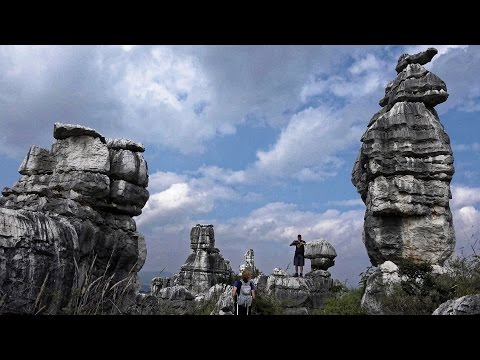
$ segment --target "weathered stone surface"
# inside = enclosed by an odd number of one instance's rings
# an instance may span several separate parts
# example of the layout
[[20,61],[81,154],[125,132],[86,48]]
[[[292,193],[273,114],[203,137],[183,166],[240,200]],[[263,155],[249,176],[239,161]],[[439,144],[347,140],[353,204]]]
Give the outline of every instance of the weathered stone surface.
[[311,259],[311,268],[314,270],[326,270],[331,267],[335,264],[334,260],[326,257],[322,257],[318,258],[315,258]]
[[165,314],[180,315],[192,314],[195,308],[195,297],[193,293],[189,291],[186,287],[182,286],[173,286],[160,289],[156,297],[158,301],[159,307],[162,308]]
[[362,308],[370,315],[384,315],[383,298],[391,293],[392,285],[400,283],[401,280],[398,274],[398,266],[394,263],[390,261],[386,261],[375,269],[370,275],[367,280],[365,291],[362,297],[361,304]]
[[67,124],[57,122],[54,125],[54,138],[60,140],[65,139],[69,137],[78,137],[87,136],[100,139],[102,143],[106,143],[105,138],[94,129],[79,125]]
[[174,286],[173,284],[173,280],[172,278],[160,277],[156,277],[152,279],[151,284],[151,294],[155,296],[157,296],[160,290],[164,288]]
[[325,301],[333,284],[333,279],[319,276],[317,277],[307,277],[303,278],[279,275],[271,275],[260,280],[257,283],[258,292],[265,296],[270,297],[283,309],[290,308],[299,308],[304,307],[312,309],[321,307]]
[[127,139],[112,139],[108,138],[110,139],[106,139],[107,146],[109,149],[124,150],[129,150],[135,152],[144,152],[145,148],[143,144]]
[[110,177],[117,179],[125,180],[136,185],[147,187],[148,183],[147,164],[143,157],[140,153],[133,152],[129,150],[124,150],[110,150]]
[[403,69],[407,67],[408,64],[418,64],[423,65],[429,63],[438,52],[436,48],[429,48],[422,52],[412,55],[406,54],[402,54],[399,58],[396,68],[397,73],[400,73]]
[[209,253],[206,251],[200,250],[190,254],[185,263],[182,267],[176,279],[177,283],[185,286],[194,293],[200,293],[205,291],[214,285],[220,282],[227,282],[229,279],[232,271],[230,266],[225,261],[223,257],[220,253]]
[[174,276],[174,284],[184,286],[195,294],[203,293],[218,283],[229,283],[233,273],[229,261],[223,258],[218,249],[214,247],[215,241],[213,225],[204,225],[198,224],[192,228],[190,237],[192,252],[188,257],[185,263],[181,268],[179,273]]
[[118,204],[123,204],[136,206],[141,211],[149,197],[149,192],[144,188],[140,186],[135,185],[123,180],[112,180],[110,187],[110,196],[112,201]]
[[331,277],[331,273],[329,271],[323,270],[319,269],[321,270],[313,270],[306,274],[305,277],[314,277],[321,276],[319,277],[329,278]]
[[285,277],[283,276],[288,276],[288,274],[285,270],[277,268],[274,268],[273,271],[272,275],[275,276],[280,276]]
[[204,225],[198,224],[192,228],[190,233],[191,247],[192,250],[203,249],[213,249],[215,245],[215,241],[214,234],[213,225]]
[[455,299],[453,299],[441,304],[433,313],[432,315],[480,315],[480,295],[468,295]]
[[169,287],[161,289],[158,293],[158,297],[162,299],[175,300],[185,301],[186,300],[194,300],[194,296],[186,287],[182,286],[172,286],[174,287]]
[[385,97],[379,102],[380,106],[386,106],[390,107],[399,102],[404,101],[415,102],[420,101],[424,103],[429,107],[433,107],[447,100],[448,96],[446,85],[439,77],[423,68],[420,64],[407,65],[409,66],[401,72],[390,86],[391,87],[387,87]]
[[309,315],[309,310],[305,307],[300,307],[298,308],[288,308],[284,309],[282,315]]
[[[368,193],[369,209],[372,215],[380,215],[384,214],[399,215],[428,215],[436,212],[439,207],[443,209],[448,207],[451,194],[448,183],[437,180],[432,180],[428,181],[419,179],[412,175],[397,175],[389,177],[379,176],[369,183]],[[444,209],[439,211],[444,214]]]
[[74,248],[78,248],[78,239],[74,228],[66,221],[62,219],[53,219],[41,213],[21,210],[0,209],[0,296],[4,298],[0,313],[24,313],[33,314],[39,312],[50,314],[55,314],[67,305],[73,284],[74,268],[73,260]]
[[[144,237],[136,231],[136,225],[131,215],[139,215],[148,197],[148,191],[143,187],[117,178],[110,173],[110,153],[103,137],[94,130],[73,125],[56,124],[54,132],[57,139],[50,152],[33,146],[19,170],[23,175],[13,187],[4,189],[0,198],[0,299],[7,299],[0,312],[27,313],[61,313],[70,302],[71,298],[86,281],[93,281],[101,277],[110,279],[112,285],[120,282],[117,290],[124,295],[124,299],[114,305],[119,308],[132,301],[139,286],[137,273],[143,266],[146,256],[146,246]],[[146,163],[141,156],[136,158],[141,165],[136,169],[138,182],[146,186],[148,177]],[[116,174],[133,174],[128,161],[114,162]],[[131,148],[132,144],[122,142]],[[106,300],[107,306],[114,306]],[[124,292],[122,286],[128,284]],[[114,156],[117,150],[111,150]]]
[[334,259],[337,255],[335,250],[333,246],[326,240],[321,239],[309,242],[305,245],[305,258],[311,259],[311,266],[312,270],[326,270],[330,267],[334,265]]
[[67,172],[55,172],[50,178],[49,188],[59,192],[63,192],[72,190],[84,196],[96,199],[100,199],[108,197],[110,193],[110,178],[106,175],[100,173],[80,171],[71,171]]
[[[15,185],[11,189],[11,193],[19,195],[22,194],[37,194],[47,196],[51,195],[50,185],[51,175],[46,174],[42,175],[23,175]],[[6,196],[10,195],[7,192]]]
[[32,146],[29,151],[27,155],[20,166],[18,172],[23,175],[30,175],[49,174],[53,172],[53,165],[54,163],[50,151],[36,146]]
[[235,311],[233,298],[231,294],[233,287],[232,285],[218,284],[209,289],[201,301],[200,306],[214,302],[215,304],[214,308],[211,313],[211,315],[234,315]]
[[135,221],[131,217],[127,215],[119,214],[104,213],[103,216],[104,222],[114,229],[121,229],[125,231],[130,231],[135,232],[136,230],[136,225]]
[[352,170],[352,180],[366,206],[363,240],[372,264],[377,265],[385,261],[408,257],[421,262],[429,261],[440,266],[452,254],[455,243],[455,237],[449,203],[451,197],[450,182],[454,173],[453,157],[449,138],[444,129],[433,106],[446,100],[448,95],[445,83],[423,67],[436,53],[436,49],[430,49],[425,52],[414,55],[402,55],[397,66],[398,75],[396,79],[387,85],[384,98],[379,102],[383,108],[370,121],[366,132],[362,137],[362,147]]
[[328,258],[333,259],[337,256],[336,252],[332,245],[326,240],[321,239],[309,242],[305,245],[305,258],[313,259],[316,258],[324,257]]
[[52,153],[56,160],[55,171],[57,172],[80,171],[88,171],[103,174],[108,174],[110,167],[109,151],[106,144],[102,143],[99,138],[95,138],[88,136],[80,136],[76,137],[69,137],[62,140],[58,140],[52,147]]
[[243,274],[242,273],[245,269],[249,270],[253,277],[256,275],[257,271],[254,260],[254,253],[253,249],[249,249],[245,254],[244,259],[244,264],[240,265],[239,270],[239,274]]

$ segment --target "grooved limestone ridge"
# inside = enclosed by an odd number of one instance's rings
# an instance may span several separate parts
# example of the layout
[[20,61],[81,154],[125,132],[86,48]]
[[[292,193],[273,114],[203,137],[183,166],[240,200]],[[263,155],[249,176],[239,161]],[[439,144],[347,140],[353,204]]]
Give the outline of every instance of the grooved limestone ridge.
[[[30,313],[39,312],[49,314],[61,313],[70,302],[73,292],[81,287],[88,273],[91,281],[102,276],[112,276],[111,284],[131,276],[135,285],[137,273],[142,268],[146,257],[146,247],[143,235],[137,232],[134,216],[140,215],[148,197],[148,166],[142,154],[145,149],[143,145],[126,139],[107,139],[93,129],[77,125],[54,123],[54,142],[50,151],[33,145],[19,168],[20,178],[14,186],[4,188],[0,200],[0,298],[3,302],[0,312],[15,313]],[[132,298],[135,294],[135,286],[128,291]]]
[[389,83],[385,90],[385,95],[380,101],[381,110],[372,117],[364,134],[361,139],[362,145],[352,172],[352,181],[366,206],[363,238],[371,263],[376,266],[386,261],[409,257],[417,261],[425,261],[440,265],[452,254],[455,244],[455,236],[449,202],[451,198],[450,183],[454,173],[453,156],[449,137],[445,132],[434,106],[447,100],[448,96],[446,85],[438,76],[425,69],[423,65],[431,61],[438,50],[431,48],[423,52],[412,55],[404,54],[400,57],[396,69],[398,73],[396,79]]

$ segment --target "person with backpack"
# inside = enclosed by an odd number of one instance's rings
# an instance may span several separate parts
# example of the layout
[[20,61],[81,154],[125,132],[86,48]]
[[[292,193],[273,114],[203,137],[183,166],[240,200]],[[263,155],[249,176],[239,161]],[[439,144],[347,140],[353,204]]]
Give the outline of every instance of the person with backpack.
[[295,266],[295,273],[292,277],[298,277],[298,269],[300,266],[300,277],[303,277],[303,269],[305,260],[304,255],[304,251],[306,242],[303,240],[301,235],[299,233],[298,238],[298,239],[293,241],[290,245],[291,246],[295,246],[294,264]]
[[252,301],[255,300],[256,294],[256,289],[254,284],[250,279],[251,275],[249,270],[243,269],[241,280],[235,280],[232,291],[232,295],[234,299],[235,309],[235,315],[250,315],[251,311]]

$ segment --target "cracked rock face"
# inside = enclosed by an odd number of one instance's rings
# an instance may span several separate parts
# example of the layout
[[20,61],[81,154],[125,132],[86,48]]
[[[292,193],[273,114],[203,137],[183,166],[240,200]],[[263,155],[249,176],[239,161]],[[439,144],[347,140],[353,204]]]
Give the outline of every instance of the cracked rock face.
[[335,265],[334,259],[337,255],[334,248],[328,241],[324,240],[316,240],[310,242],[305,245],[305,258],[311,259],[311,265],[312,271],[321,270],[327,271],[326,270],[331,267]]
[[188,257],[185,263],[181,268],[179,273],[175,277],[174,284],[184,286],[195,294],[203,293],[213,286],[219,283],[227,283],[233,273],[229,261],[223,258],[218,249],[214,247],[215,241],[213,225],[204,225],[198,224],[192,228],[190,236],[192,252]]
[[352,180],[366,206],[363,238],[371,263],[376,266],[386,261],[409,257],[417,261],[428,262],[441,265],[453,252],[455,244],[455,236],[449,202],[451,197],[450,184],[454,172],[453,157],[449,137],[445,132],[434,106],[447,100],[448,96],[446,85],[439,77],[425,69],[423,65],[429,62],[437,52],[434,48],[414,55],[403,54],[400,58],[396,69],[398,73],[396,79],[386,86],[385,96],[380,102],[381,110],[374,115],[361,139],[362,146],[352,172]]
[[21,177],[15,185],[3,189],[0,199],[0,313],[31,313],[38,312],[52,314],[61,313],[63,308],[69,304],[72,293],[82,285],[89,270],[91,280],[103,275],[112,276],[112,284],[133,275],[133,283],[146,258],[146,249],[144,237],[136,231],[136,224],[132,217],[140,214],[148,198],[148,168],[142,154],[145,150],[143,145],[124,139],[106,139],[95,130],[77,125],[56,123],[54,127],[55,142],[51,151],[33,145],[19,168]]
[[448,300],[447,302],[443,303],[434,311],[432,315],[480,315],[480,295],[468,295],[456,299]]

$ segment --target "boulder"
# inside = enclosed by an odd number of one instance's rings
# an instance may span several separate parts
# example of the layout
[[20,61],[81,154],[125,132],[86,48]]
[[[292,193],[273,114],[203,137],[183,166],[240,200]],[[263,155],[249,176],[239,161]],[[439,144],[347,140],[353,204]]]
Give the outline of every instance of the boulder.
[[432,315],[480,315],[480,295],[468,295],[456,299],[448,300],[447,302],[443,303],[434,311]]

